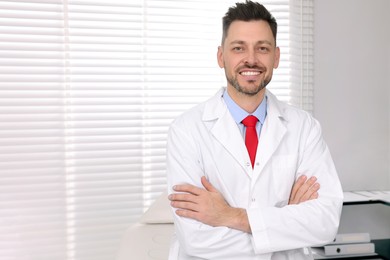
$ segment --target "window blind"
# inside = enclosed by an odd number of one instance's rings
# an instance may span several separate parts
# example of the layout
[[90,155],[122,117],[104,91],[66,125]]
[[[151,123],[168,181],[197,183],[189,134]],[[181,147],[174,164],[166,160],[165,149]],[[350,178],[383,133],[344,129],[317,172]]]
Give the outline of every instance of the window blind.
[[0,174],[0,259],[65,259],[67,252],[67,223],[65,149],[64,135],[66,130],[64,126],[63,85],[63,18],[61,2],[32,2],[0,1]]
[[[165,188],[165,138],[170,122],[183,111],[213,95],[225,82],[224,72],[217,65],[216,54],[221,38],[221,18],[235,0],[39,0],[5,0],[0,2],[0,247],[0,259],[85,260],[114,259],[121,235],[130,224],[135,222]],[[269,87],[280,99],[308,110],[312,110],[313,0],[279,1],[262,1],[276,17],[279,25],[278,44],[281,48],[282,60]]]

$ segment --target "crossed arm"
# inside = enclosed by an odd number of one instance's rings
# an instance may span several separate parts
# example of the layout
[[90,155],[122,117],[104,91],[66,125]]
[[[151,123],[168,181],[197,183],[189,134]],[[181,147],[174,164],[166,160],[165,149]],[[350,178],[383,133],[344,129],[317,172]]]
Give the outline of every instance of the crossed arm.
[[[223,226],[242,231],[247,233],[251,233],[251,230],[246,210],[242,208],[235,208],[230,206],[219,191],[203,176],[201,182],[204,188],[200,188],[189,184],[176,185],[172,188],[176,193],[170,194],[168,197],[171,202],[171,206],[177,209],[176,214],[182,217],[190,218],[211,226]],[[318,198],[318,191],[320,187],[315,177],[312,177],[307,180],[307,176],[300,176],[293,186],[289,200],[289,204],[299,204],[299,203]]]

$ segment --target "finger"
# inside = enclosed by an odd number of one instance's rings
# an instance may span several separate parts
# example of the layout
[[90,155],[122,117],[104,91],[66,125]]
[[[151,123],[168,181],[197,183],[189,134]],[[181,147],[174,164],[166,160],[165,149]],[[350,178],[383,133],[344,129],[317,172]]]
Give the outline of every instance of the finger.
[[182,210],[187,210],[197,212],[199,211],[199,205],[195,203],[191,202],[183,201],[171,201],[171,206],[174,208]]
[[191,202],[195,203],[197,195],[189,194],[191,193],[173,193],[168,196],[168,199],[172,201],[184,201]]
[[188,210],[179,209],[174,212],[178,215],[178,216],[192,219],[197,220],[199,221],[198,214],[199,213],[194,211]]
[[320,184],[318,183],[314,183],[306,192],[302,197],[301,197],[299,202],[303,202],[309,200],[313,198],[318,197],[318,193],[317,193],[320,188]]
[[310,197],[309,200],[317,199],[319,197],[319,193],[318,192],[314,192]]
[[202,176],[201,178],[201,182],[204,187],[207,191],[213,192],[217,192],[219,191],[215,189],[213,185],[209,182],[205,176]]
[[316,181],[317,180],[316,177],[312,176],[300,187],[296,194],[295,201],[299,203],[300,202],[302,202],[302,198],[306,193],[313,185]]
[[193,185],[187,184],[179,184],[181,185],[177,185],[173,186],[173,190],[177,192],[183,192],[190,193],[196,195],[200,195],[203,189],[197,187]]
[[296,198],[296,194],[299,189],[305,182],[307,178],[305,175],[301,175],[294,184],[291,192],[289,202],[292,203],[296,203],[295,198]]

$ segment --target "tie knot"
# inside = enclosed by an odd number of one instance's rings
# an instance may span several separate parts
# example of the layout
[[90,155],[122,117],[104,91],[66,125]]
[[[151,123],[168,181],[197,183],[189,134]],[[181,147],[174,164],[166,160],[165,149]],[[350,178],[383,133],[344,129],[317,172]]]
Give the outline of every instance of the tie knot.
[[244,120],[243,118],[242,122],[246,127],[255,127],[258,120],[258,118],[252,115],[247,116]]

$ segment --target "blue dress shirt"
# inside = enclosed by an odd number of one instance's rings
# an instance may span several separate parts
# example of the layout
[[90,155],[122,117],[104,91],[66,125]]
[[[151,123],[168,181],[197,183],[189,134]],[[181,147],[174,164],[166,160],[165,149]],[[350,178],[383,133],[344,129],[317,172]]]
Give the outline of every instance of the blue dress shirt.
[[233,118],[237,124],[243,137],[245,136],[245,126],[240,122],[249,115],[253,115],[257,117],[259,120],[257,124],[256,123],[256,128],[258,136],[260,136],[261,131],[263,124],[264,124],[267,113],[267,98],[266,96],[256,110],[251,114],[250,114],[243,109],[233,101],[231,97],[229,95],[226,89],[225,90],[223,94],[223,98],[226,104],[228,109],[233,117]]

